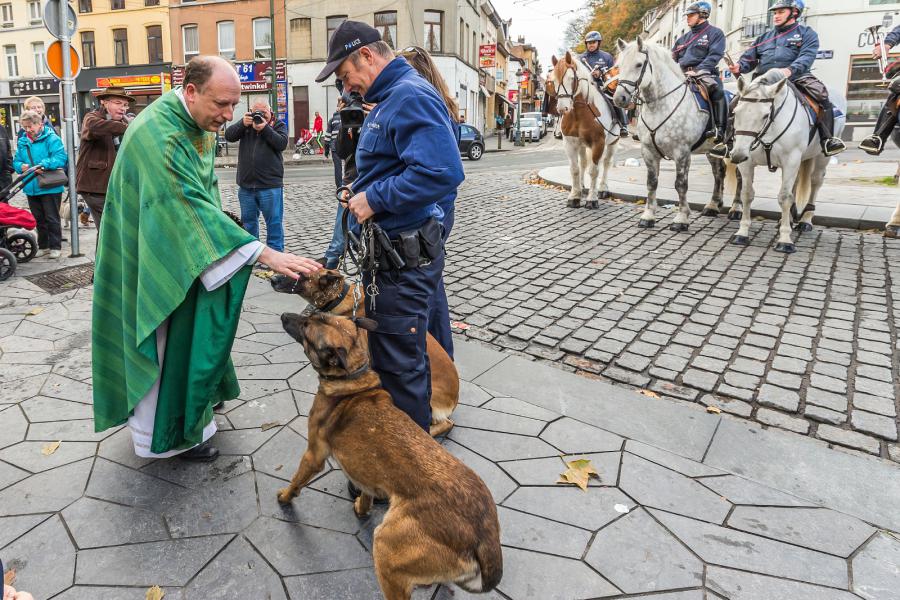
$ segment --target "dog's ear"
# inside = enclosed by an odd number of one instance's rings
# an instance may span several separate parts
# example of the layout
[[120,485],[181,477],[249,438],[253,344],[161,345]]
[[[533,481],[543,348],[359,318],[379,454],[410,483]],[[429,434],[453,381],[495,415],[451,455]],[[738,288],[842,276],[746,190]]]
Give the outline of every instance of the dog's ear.
[[339,272],[331,270],[327,270],[320,276],[319,280],[321,287],[329,288],[335,285],[339,284],[343,282],[344,278]]
[[346,348],[342,347],[336,347],[332,349],[333,357],[332,366],[336,366],[340,368],[345,371],[347,370],[347,352]]
[[378,326],[377,322],[369,318],[363,317],[357,317],[355,321],[356,326],[367,331],[372,332],[376,330]]

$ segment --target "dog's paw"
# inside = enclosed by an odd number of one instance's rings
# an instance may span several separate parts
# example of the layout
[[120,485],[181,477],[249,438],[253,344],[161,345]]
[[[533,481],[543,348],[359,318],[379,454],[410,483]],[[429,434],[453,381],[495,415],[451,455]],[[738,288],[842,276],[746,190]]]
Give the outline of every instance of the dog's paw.
[[362,494],[354,500],[353,508],[355,515],[359,518],[364,518],[368,516],[371,510],[372,504],[372,498]]
[[278,491],[277,497],[278,501],[282,504],[289,504],[293,499],[295,495],[291,492],[290,488],[284,488]]

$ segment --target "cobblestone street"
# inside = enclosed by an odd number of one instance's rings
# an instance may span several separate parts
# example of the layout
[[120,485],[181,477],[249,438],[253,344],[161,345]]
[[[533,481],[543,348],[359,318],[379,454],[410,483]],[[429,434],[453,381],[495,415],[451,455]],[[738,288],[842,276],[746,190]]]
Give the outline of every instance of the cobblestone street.
[[[563,191],[526,183],[521,172],[470,175],[461,190],[446,270],[446,283],[452,315],[468,337],[571,370],[647,390],[655,394],[716,407],[722,411],[898,461],[897,428],[900,307],[900,242],[873,233],[821,228],[800,237],[796,255],[775,253],[776,223],[756,221],[751,228],[751,246],[743,248],[728,244],[737,224],[695,215],[688,235],[668,231],[669,215],[650,231],[637,229],[638,206],[604,201],[598,211],[566,209]],[[291,186],[285,191],[289,249],[317,257],[323,252],[334,211],[327,182]],[[233,201],[235,188],[223,184],[223,196]]]

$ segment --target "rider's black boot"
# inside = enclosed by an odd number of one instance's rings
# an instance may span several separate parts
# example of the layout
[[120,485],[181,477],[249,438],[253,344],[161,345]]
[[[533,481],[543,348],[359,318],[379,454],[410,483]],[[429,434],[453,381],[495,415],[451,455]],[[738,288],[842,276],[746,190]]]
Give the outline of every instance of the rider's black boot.
[[897,106],[898,96],[892,94],[889,98],[879,115],[873,134],[866,138],[859,144],[859,148],[871,155],[879,155],[883,150],[888,139],[896,126],[898,122],[898,113],[896,107]]
[[725,124],[724,131],[724,140],[718,141],[715,145],[708,153],[712,157],[724,160],[729,157],[733,140],[733,131],[734,127],[733,112],[739,98],[733,97],[731,104],[725,102],[724,119]]
[[714,140],[716,144],[723,144],[725,140],[728,123],[728,118],[729,110],[728,103],[723,93],[720,98],[712,102],[713,117],[715,125],[715,133]]
[[846,149],[844,142],[833,135],[834,127],[834,115],[833,108],[830,102],[823,103],[821,115],[817,122],[817,126],[822,144],[823,153],[827,156],[833,156],[842,152]]
[[620,126],[620,134],[619,134],[621,138],[626,138],[630,136],[628,128],[628,117],[626,112],[623,108],[615,107],[616,114],[616,118],[618,119]]

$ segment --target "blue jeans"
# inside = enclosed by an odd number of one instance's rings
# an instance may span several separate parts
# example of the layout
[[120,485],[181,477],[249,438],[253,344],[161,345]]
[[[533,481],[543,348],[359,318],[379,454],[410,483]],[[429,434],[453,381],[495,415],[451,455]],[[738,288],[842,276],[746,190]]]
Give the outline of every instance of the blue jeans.
[[339,202],[338,205],[333,232],[332,238],[328,248],[325,253],[326,264],[325,265],[326,268],[337,268],[339,260],[344,248],[345,240],[342,228],[342,222],[345,209]]
[[266,245],[275,250],[284,251],[283,212],[283,188],[255,189],[250,189],[239,187],[238,195],[241,212],[241,219],[244,223],[244,227],[250,234],[259,239],[259,217],[262,213],[267,229]]

